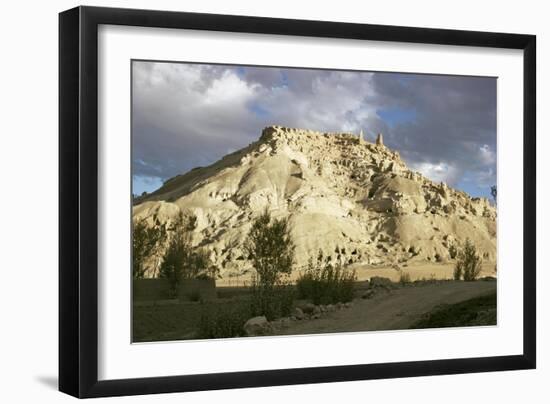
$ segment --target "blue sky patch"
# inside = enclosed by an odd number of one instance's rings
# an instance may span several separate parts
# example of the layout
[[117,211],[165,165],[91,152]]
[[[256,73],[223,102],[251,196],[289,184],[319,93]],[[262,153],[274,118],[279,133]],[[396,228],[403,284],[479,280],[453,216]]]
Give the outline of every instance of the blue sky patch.
[[398,124],[414,121],[416,118],[416,111],[412,109],[394,108],[378,110],[377,113],[388,125],[393,127]]
[[260,105],[256,103],[254,103],[249,106],[250,111],[251,111],[257,116],[261,118],[267,118],[270,114],[270,112],[266,109],[264,108]]

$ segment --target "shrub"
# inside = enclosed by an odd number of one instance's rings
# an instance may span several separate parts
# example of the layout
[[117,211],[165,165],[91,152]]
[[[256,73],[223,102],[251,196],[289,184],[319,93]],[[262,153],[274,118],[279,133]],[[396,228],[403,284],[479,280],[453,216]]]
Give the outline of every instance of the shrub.
[[401,271],[400,273],[399,282],[400,283],[404,285],[404,284],[408,284],[411,283],[411,278],[409,273]]
[[271,288],[262,287],[258,282],[253,279],[251,287],[250,308],[250,317],[260,316],[264,315],[269,321],[282,317],[290,316],[294,307],[295,292],[291,285],[285,282],[281,282]]
[[392,282],[390,278],[378,276],[372,276],[369,281],[369,288],[378,288],[391,289],[394,287],[394,283]]
[[245,336],[243,328],[245,323],[251,316],[248,302],[243,301],[226,304],[203,304],[201,307],[201,315],[199,323],[198,338],[228,338]]
[[202,297],[200,291],[196,290],[194,290],[189,293],[189,300],[193,302],[198,302],[202,301]]
[[465,281],[475,281],[481,272],[482,259],[478,256],[475,245],[468,239],[466,239],[464,246],[458,253],[453,275],[455,280],[460,280],[461,278]]
[[458,251],[458,250],[455,244],[453,243],[454,244],[450,244],[448,249],[449,253],[451,259],[455,259],[457,257]]
[[353,300],[354,284],[356,277],[355,271],[349,271],[345,269],[340,265],[333,266],[328,259],[324,260],[322,251],[319,252],[315,266],[312,259],[309,260],[307,269],[299,278],[296,284],[299,297],[303,299],[309,299],[315,304],[334,304],[340,302],[348,302]]

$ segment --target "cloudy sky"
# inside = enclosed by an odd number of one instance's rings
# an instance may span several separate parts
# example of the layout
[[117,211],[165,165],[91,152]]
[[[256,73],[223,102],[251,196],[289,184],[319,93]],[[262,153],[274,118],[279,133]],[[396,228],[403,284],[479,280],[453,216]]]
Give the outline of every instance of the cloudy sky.
[[489,187],[496,183],[496,78],[300,69],[133,61],[133,130],[133,193],[138,194],[155,190],[167,179],[196,167],[211,164],[226,154],[256,141],[265,125],[278,125],[324,131],[344,131],[357,133],[362,129],[367,139],[373,141],[379,132],[384,134],[384,142],[388,147],[398,150],[410,168],[421,172],[432,180],[443,181],[474,196],[490,196]]

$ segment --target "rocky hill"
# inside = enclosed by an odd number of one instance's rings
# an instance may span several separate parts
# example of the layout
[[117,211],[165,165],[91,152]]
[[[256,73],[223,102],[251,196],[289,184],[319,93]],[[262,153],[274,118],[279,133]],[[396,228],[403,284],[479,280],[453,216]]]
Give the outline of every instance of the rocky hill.
[[[345,133],[323,133],[305,130],[272,126],[264,129],[259,140],[207,167],[197,168],[168,180],[159,190],[134,200],[133,217],[152,221],[154,216],[163,221],[170,221],[181,211],[197,216],[197,227],[193,236],[194,243],[208,250],[222,276],[241,274],[251,269],[242,247],[253,219],[267,208],[274,217],[288,217],[296,250],[296,268],[304,266],[310,256],[316,257],[319,248],[334,261],[344,264],[393,265],[419,261],[444,262],[450,258],[451,247],[470,237],[486,261],[496,261],[496,211],[486,198],[473,198],[442,183],[434,183],[419,173],[409,170],[397,152],[385,147],[380,134],[375,144],[366,142],[361,135]],[[152,267],[147,274],[154,277],[155,271]]]

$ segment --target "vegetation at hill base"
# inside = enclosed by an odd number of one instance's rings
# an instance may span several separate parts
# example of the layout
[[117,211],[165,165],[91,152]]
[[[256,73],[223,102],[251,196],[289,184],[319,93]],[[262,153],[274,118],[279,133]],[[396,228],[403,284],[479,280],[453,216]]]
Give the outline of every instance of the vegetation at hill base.
[[483,296],[474,298],[460,303],[449,305],[442,305],[431,312],[424,315],[424,317],[409,328],[413,329],[455,327],[490,325],[496,325],[497,321],[497,299],[496,292]]

